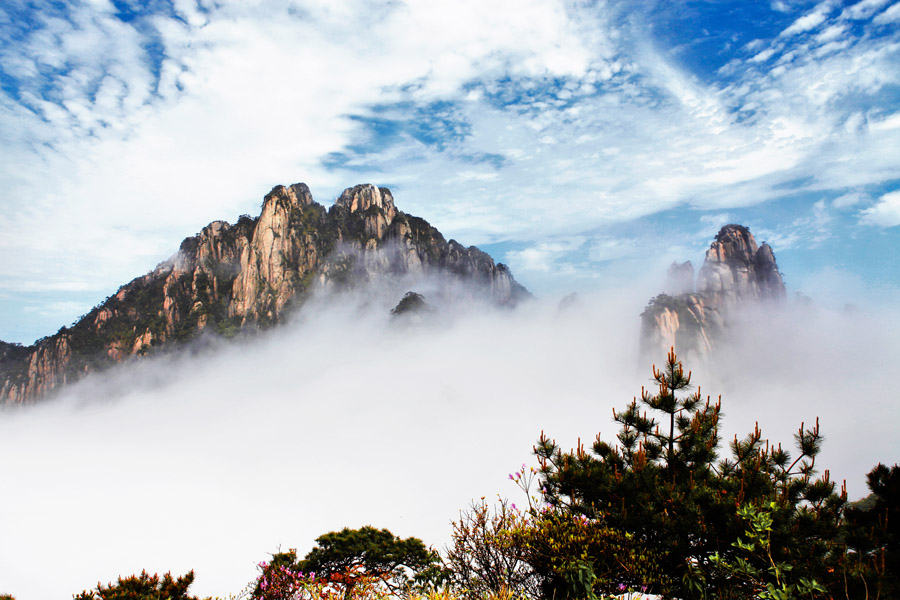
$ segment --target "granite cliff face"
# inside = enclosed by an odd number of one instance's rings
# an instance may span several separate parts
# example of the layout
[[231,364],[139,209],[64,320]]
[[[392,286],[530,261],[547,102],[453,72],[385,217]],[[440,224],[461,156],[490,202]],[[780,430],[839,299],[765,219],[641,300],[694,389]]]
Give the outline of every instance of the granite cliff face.
[[698,276],[697,291],[707,297],[712,305],[726,311],[743,304],[768,300],[775,301],[783,301],[786,295],[783,280],[778,270],[773,251],[765,242],[760,248],[748,228],[738,225],[727,225],[721,229],[706,254],[705,260]]
[[706,358],[713,354],[717,345],[727,336],[730,325],[743,308],[763,304],[777,305],[786,299],[785,287],[772,250],[767,244],[759,246],[747,227],[732,224],[722,228],[706,253],[704,263],[699,272],[695,292],[693,284],[693,268],[690,262],[673,264],[669,270],[665,293],[651,300],[641,316],[641,357],[652,359],[664,355],[672,345],[685,358]]
[[463,295],[478,297],[496,305],[513,305],[529,295],[504,265],[474,247],[464,247],[453,240],[446,241],[439,231],[422,219],[397,210],[390,190],[366,184],[346,189],[329,210],[315,202],[305,184],[276,187],[264,197],[260,217],[243,216],[234,224],[215,220],[196,235],[183,241],[178,252],[151,272],[122,286],[119,290],[72,325],[27,347],[0,342],[0,405],[29,403],[84,375],[136,357],[176,347],[206,331],[225,337],[266,328],[283,321],[293,308],[299,307],[315,290],[338,293],[350,289],[365,290],[369,284],[406,276],[427,276],[441,282],[444,289],[460,288]]

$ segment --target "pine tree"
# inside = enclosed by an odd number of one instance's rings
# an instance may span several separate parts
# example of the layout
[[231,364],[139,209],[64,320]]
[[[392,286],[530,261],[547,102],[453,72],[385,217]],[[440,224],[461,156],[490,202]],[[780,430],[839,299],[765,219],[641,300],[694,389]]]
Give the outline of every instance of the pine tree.
[[770,548],[776,559],[796,566],[792,576],[810,578],[829,561],[834,562],[833,541],[846,495],[837,495],[827,473],[815,480],[815,459],[823,442],[818,428],[801,428],[795,439],[800,454],[792,461],[788,452],[765,441],[758,427],[744,439],[733,439],[730,459],[718,460],[721,401],[703,400],[699,390],[686,396],[678,393],[691,389],[691,377],[671,350],[662,369],[653,368],[653,378],[658,388],[654,395],[645,390],[624,411],[612,413],[620,428],[616,447],[603,441],[599,433],[589,453],[581,443],[568,453],[543,434],[534,449],[541,465],[541,489],[547,503],[601,522],[633,536],[648,548],[658,549],[662,576],[648,584],[654,593],[682,598],[703,597],[743,597],[752,592],[751,586],[716,568],[710,558],[715,555],[727,561],[740,550],[734,545],[746,527],[738,512],[741,506],[767,507],[773,520]]
[[194,579],[194,572],[190,571],[185,575],[175,578],[169,573],[164,574],[161,578],[158,574],[150,575],[144,570],[140,575],[134,575],[123,578],[119,577],[115,584],[110,583],[106,585],[98,584],[96,590],[84,591],[74,597],[75,600],[158,600],[163,598],[169,600],[199,600],[195,597],[188,595],[187,591]]
[[869,496],[848,506],[840,535],[846,551],[841,565],[839,585],[844,587],[850,597],[895,598],[900,594],[900,465],[896,464],[889,468],[883,464],[879,464],[867,474],[867,484],[871,492]]

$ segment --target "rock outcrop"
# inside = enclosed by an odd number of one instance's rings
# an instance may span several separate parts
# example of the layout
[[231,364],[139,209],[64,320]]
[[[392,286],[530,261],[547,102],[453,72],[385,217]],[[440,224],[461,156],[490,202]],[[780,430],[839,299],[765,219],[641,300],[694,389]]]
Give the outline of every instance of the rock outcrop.
[[415,325],[421,325],[435,315],[436,309],[429,304],[423,295],[411,291],[406,293],[394,308],[390,312],[392,322],[406,326]]
[[650,359],[662,356],[672,347],[685,358],[702,359],[709,357],[727,335],[730,325],[743,308],[767,304],[779,304],[786,299],[785,287],[772,250],[767,244],[758,245],[747,227],[732,224],[724,227],[719,231],[706,254],[704,263],[699,272],[695,293],[693,281],[693,268],[690,262],[673,264],[669,270],[665,293],[651,300],[641,316],[641,353],[643,358]]
[[781,301],[786,297],[784,284],[771,249],[765,242],[760,248],[748,228],[738,225],[727,225],[721,229],[706,254],[705,260],[698,276],[697,291],[707,297],[712,305],[726,311],[745,303],[753,303],[766,300]]
[[511,306],[529,295],[503,264],[495,264],[491,257],[474,247],[465,247],[453,240],[448,241],[426,221],[397,210],[390,190],[366,184],[346,189],[329,210],[314,201],[306,184],[276,187],[264,197],[260,217],[241,216],[235,224],[215,220],[196,235],[183,241],[178,252],[151,272],[128,283],[72,325],[28,347],[0,342],[0,405],[31,402],[84,375],[137,357],[177,347],[205,332],[228,337],[277,325],[316,291],[340,292],[402,277],[426,276],[466,297],[478,297],[495,305]]

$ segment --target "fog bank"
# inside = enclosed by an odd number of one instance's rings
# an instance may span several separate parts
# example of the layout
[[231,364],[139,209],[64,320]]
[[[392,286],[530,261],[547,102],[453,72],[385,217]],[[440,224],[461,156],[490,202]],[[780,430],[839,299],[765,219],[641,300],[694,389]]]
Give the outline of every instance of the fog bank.
[[[140,570],[198,573],[192,591],[199,596],[236,593],[255,576],[255,564],[280,548],[306,553],[320,534],[346,526],[374,525],[440,547],[449,540],[451,520],[475,498],[525,500],[506,476],[524,463],[535,464],[530,451],[542,429],[566,447],[596,437],[615,438],[611,409],[624,407],[649,381],[651,366],[637,364],[639,313],[649,295],[631,291],[614,297],[584,297],[580,305],[560,313],[555,301],[529,303],[514,311],[480,311],[444,316],[430,324],[402,328],[388,318],[389,305],[379,301],[366,307],[330,301],[310,309],[295,323],[243,345],[227,345],[213,353],[149,360],[84,380],[56,400],[0,416],[0,477],[5,489],[0,507],[0,590],[22,600],[64,597]],[[723,395],[724,432],[746,434],[757,420],[768,438],[788,444],[802,419],[809,424],[819,415],[826,440],[819,464],[839,480],[847,478],[852,498],[865,495],[864,475],[875,463],[900,461],[900,443],[892,430],[899,423],[890,370],[898,361],[896,314],[848,314],[797,307],[776,318],[747,318],[739,348],[716,358],[712,366],[688,365],[705,394]]]

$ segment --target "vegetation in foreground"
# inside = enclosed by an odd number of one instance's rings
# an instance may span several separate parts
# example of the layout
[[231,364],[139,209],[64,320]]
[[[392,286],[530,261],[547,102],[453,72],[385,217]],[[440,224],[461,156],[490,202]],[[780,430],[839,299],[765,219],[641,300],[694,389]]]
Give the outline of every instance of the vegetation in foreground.
[[[509,475],[525,491],[528,507],[521,509],[503,499],[496,506],[474,501],[453,525],[452,542],[442,556],[415,538],[400,539],[385,529],[366,527],[323,534],[303,560],[294,551],[280,552],[258,565],[259,575],[233,600],[377,600],[392,597],[438,600],[584,599],[657,597],[667,599],[886,599],[899,597],[900,465],[878,465],[867,475],[871,496],[851,505],[826,472],[817,477],[816,461],[823,439],[818,427],[801,426],[794,440],[795,454],[767,442],[758,428],[744,438],[732,440],[722,458],[718,432],[722,404],[688,391],[692,380],[672,351],[662,369],[652,369],[656,390],[645,391],[622,411],[612,413],[620,428],[615,446],[598,437],[588,451],[583,445],[566,452],[542,433],[534,450],[539,465]],[[182,576],[137,574],[74,596],[75,600],[198,600],[187,593],[195,573]]]

